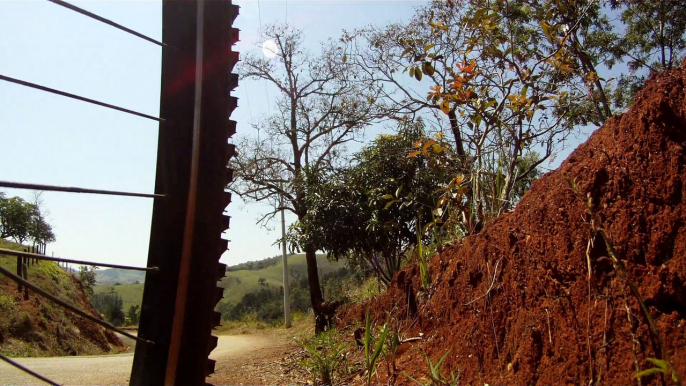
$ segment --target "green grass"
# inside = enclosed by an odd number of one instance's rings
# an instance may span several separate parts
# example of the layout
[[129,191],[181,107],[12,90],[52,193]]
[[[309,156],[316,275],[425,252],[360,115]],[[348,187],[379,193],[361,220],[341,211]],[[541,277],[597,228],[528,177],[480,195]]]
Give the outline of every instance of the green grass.
[[94,285],[94,293],[108,293],[113,289],[122,297],[123,305],[123,311],[126,313],[131,305],[141,305],[144,286],[144,283],[138,284],[125,284],[117,286],[113,285]]
[[[225,278],[217,284],[225,289],[223,303],[237,304],[245,294],[257,291],[263,287],[257,282],[261,278],[265,278],[267,285],[277,288],[282,285],[283,265],[281,261],[276,264],[259,270],[241,270],[228,272]],[[144,284],[140,284],[124,284],[117,286],[109,284],[99,284],[94,287],[94,293],[110,292],[113,288],[122,298],[125,313],[131,305],[141,305]],[[306,276],[306,262],[304,254],[288,256],[288,267],[290,272]],[[344,262],[327,262],[325,255],[317,255],[318,267],[321,275],[334,271],[344,266]]]
[[[245,294],[258,291],[263,287],[257,282],[261,278],[265,278],[267,285],[277,288],[282,285],[283,273],[283,265],[281,261],[275,265],[258,270],[243,270],[227,272],[226,277],[219,282],[219,286],[225,288],[223,303],[237,304]],[[304,254],[288,256],[288,263],[289,272],[306,276],[307,268]],[[331,262],[327,261],[325,255],[317,255],[318,268],[321,276],[327,273],[335,271],[344,266],[344,262]]]
[[[0,265],[4,268],[9,270],[13,273],[16,273],[16,257],[12,257],[8,256],[0,255]],[[20,251],[24,249],[25,247],[5,240],[0,238],[0,248]]]

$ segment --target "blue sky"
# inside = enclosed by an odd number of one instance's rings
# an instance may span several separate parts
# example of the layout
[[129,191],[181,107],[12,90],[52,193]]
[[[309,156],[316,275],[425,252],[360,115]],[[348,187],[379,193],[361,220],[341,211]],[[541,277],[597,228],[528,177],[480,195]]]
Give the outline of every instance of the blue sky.
[[[143,192],[153,192],[158,127],[157,122],[0,81],[0,180]],[[159,110],[160,47],[46,1],[34,0],[0,1],[0,74],[62,90],[156,116]],[[57,256],[84,260],[144,266],[147,258],[152,202],[147,199],[45,192],[43,198],[58,241],[47,248]],[[302,30],[306,47],[315,52],[320,41],[339,36],[342,30],[407,19],[421,2],[393,1],[235,1],[242,9],[234,25],[241,30],[241,40],[235,49],[242,53],[256,49],[258,26],[284,20]],[[229,208],[233,225],[226,237],[232,241],[221,260],[230,265],[280,254],[273,243],[280,235],[255,225],[255,220],[267,209],[235,200]],[[91,0],[72,3],[156,39],[161,39],[161,1],[99,1]],[[238,121],[239,135],[252,135],[249,123],[268,113],[276,93],[260,82],[244,81],[235,92],[240,104],[231,118]],[[2,189],[9,195],[30,196],[28,191]]]

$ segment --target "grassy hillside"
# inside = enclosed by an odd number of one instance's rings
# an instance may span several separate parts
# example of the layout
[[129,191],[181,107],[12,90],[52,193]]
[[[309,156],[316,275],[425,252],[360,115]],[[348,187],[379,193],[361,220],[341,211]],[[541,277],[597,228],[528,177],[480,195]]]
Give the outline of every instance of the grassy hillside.
[[[226,277],[219,282],[219,286],[225,288],[223,303],[232,304],[237,304],[245,294],[257,291],[264,287],[259,284],[258,280],[263,277],[269,286],[278,287],[282,285],[283,266],[281,260],[274,265],[255,270],[246,269],[236,270],[228,270]],[[140,305],[142,301],[143,285],[141,280],[141,284],[124,284],[116,286],[111,284],[97,284],[94,288],[95,293],[110,292],[113,288],[122,298],[124,311],[128,310],[131,305]],[[289,271],[292,278],[306,275],[306,263],[304,254],[288,256]],[[344,262],[327,262],[325,255],[318,255],[317,257],[320,274],[326,274],[344,266]],[[241,267],[248,267],[244,262]]]
[[[0,266],[11,271],[12,273],[16,273],[16,258],[11,257],[2,255],[0,255]],[[9,242],[3,239],[0,239],[0,248],[13,250],[20,251],[25,248],[12,242]]]
[[[229,271],[224,279],[219,282],[219,286],[225,288],[223,303],[234,304],[238,303],[243,296],[248,293],[258,291],[264,287],[259,284],[258,280],[262,278],[266,279],[266,284],[277,288],[282,285],[283,271],[283,265],[281,260],[274,265],[257,270],[247,270]],[[291,275],[291,279],[302,275],[306,275],[307,268],[304,254],[292,255],[288,257],[288,267]],[[344,262],[329,262],[324,255],[317,255],[318,267],[321,275],[334,271],[344,266]]]
[[120,269],[100,269],[96,271],[96,280],[97,284],[108,285],[113,285],[117,283],[124,284],[128,284],[143,283],[145,280],[145,272]]
[[[29,291],[29,300],[24,300],[23,293],[17,292],[17,283],[0,274],[0,352],[5,355],[16,357],[39,356],[87,355],[100,354],[113,351],[119,351],[125,347],[116,336],[93,323],[67,311],[48,300]],[[86,312],[96,315],[77,279],[60,268],[53,262],[42,261],[28,266],[28,280],[40,288]],[[16,273],[16,257],[0,255],[0,266]],[[22,250],[20,246],[0,239],[0,248]]]
[[144,286],[142,282],[138,284],[125,284],[119,285],[99,284],[94,286],[94,293],[105,293],[113,290],[121,296],[123,303],[123,311],[126,312],[131,305],[141,305]]

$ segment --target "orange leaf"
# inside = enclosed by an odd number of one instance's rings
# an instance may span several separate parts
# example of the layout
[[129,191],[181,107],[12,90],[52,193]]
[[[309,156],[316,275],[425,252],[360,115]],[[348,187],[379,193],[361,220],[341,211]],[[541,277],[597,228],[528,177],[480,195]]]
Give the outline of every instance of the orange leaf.
[[475,60],[472,60],[470,65],[463,69],[465,70],[462,71],[469,73],[469,74],[473,74],[474,73],[474,69],[476,64]]
[[436,141],[434,140],[429,140],[424,144],[423,149],[424,152],[432,145],[436,143]]
[[451,85],[450,87],[454,89],[458,89],[462,87],[463,83],[462,84],[461,80],[455,80]]

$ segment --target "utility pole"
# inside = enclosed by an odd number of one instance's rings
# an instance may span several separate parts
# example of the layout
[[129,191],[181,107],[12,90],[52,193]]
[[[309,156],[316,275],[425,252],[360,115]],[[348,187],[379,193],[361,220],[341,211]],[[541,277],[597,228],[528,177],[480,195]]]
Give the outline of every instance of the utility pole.
[[286,240],[285,221],[285,213],[283,195],[281,197],[281,211],[282,233],[282,244],[283,266],[283,277],[284,299],[285,327],[290,329],[291,325],[290,308],[289,282],[289,278],[287,260]]

